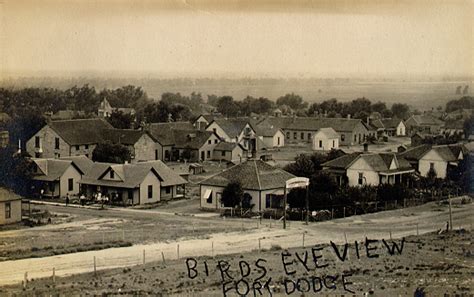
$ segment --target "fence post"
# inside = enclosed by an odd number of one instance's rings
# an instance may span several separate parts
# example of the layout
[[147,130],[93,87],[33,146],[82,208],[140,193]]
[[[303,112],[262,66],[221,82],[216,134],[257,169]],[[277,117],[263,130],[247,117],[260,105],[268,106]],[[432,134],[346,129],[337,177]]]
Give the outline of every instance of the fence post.
[[331,221],[334,217],[334,208],[331,208]]
[[392,231],[390,230],[389,232],[390,236],[390,240],[392,240]]
[[146,262],[145,259],[145,249],[143,249],[143,264],[144,266]]
[[304,249],[305,245],[305,233],[303,233],[302,236],[302,246]]
[[418,225],[420,224],[416,223],[416,234],[418,237],[419,233],[419,226]]
[[403,207],[406,208],[406,200],[404,197],[403,202]]
[[53,284],[55,284],[55,267],[53,267],[53,271],[52,276]]
[[347,236],[345,231],[344,234],[345,242],[347,245]]
[[25,288],[27,287],[28,277],[28,272],[25,272],[24,277],[23,287]]
[[94,275],[98,274],[97,273],[96,268],[96,256],[93,257],[93,263],[94,261],[93,265],[94,263]]
[[163,251],[161,252],[162,260],[163,264],[166,265],[165,258]]
[[211,252],[211,256],[214,257],[214,243],[212,240]]
[[448,195],[449,211],[449,230],[451,230],[452,232],[453,228],[452,211],[451,204],[451,198],[449,193]]
[[346,209],[344,205],[343,210],[343,216],[345,219],[346,215],[345,216],[346,213],[345,209]]
[[272,228],[272,216],[270,216],[270,228]]
[[259,253],[261,250],[261,238],[259,238],[258,241],[259,249]]
[[177,244],[177,259],[179,259],[180,258],[179,253],[179,244]]

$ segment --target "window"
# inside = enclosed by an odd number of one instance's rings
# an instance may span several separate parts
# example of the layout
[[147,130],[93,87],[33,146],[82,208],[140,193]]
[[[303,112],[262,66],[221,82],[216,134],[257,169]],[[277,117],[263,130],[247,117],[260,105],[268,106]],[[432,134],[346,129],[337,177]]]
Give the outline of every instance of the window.
[[86,150],[89,149],[89,145],[86,144],[85,147]]
[[217,192],[216,194],[216,198],[219,203],[221,203],[221,206],[223,206],[223,204],[221,200],[222,198],[222,193]]
[[204,194],[204,198],[205,198],[207,203],[210,204],[212,204],[212,190],[208,189],[207,188]]
[[85,154],[86,157],[89,158],[89,154]]
[[110,178],[113,179],[115,178],[115,174],[113,170],[111,170],[110,173]]
[[354,138],[354,142],[357,142],[357,135],[355,133]]
[[216,133],[216,128],[213,128],[213,132]]
[[166,194],[170,194],[171,192],[171,187],[165,187],[165,192]]
[[155,150],[155,160],[158,160],[158,150]]
[[214,141],[214,144],[217,144],[218,142],[218,140],[216,138]]
[[153,185],[148,185],[148,199],[154,198],[153,197]]
[[210,158],[211,156],[211,151],[207,151],[207,158]]
[[35,138],[35,148],[40,148],[40,138],[41,137],[37,136]]
[[222,151],[221,154],[224,158],[226,154],[226,152],[224,151]]
[[290,132],[286,132],[286,138],[289,139],[290,139],[291,135],[290,137]]
[[359,185],[363,185],[364,179],[363,173],[359,173],[358,182]]
[[78,145],[75,146],[76,151],[78,151],[80,148],[80,146]]
[[345,141],[345,134],[341,134],[341,141]]
[[5,218],[7,219],[11,218],[11,204],[10,202],[6,202],[5,205]]
[[304,132],[301,132],[301,138],[303,141],[304,137]]
[[311,140],[311,133],[308,133],[307,136],[308,140]]
[[59,138],[56,137],[55,140],[55,149],[59,149],[60,147],[60,142]]
[[35,158],[40,158],[41,156],[41,154],[37,152],[35,152]]
[[294,132],[294,138],[296,141],[297,137],[297,132]]
[[212,140],[209,139],[208,142],[208,144],[212,144]]
[[430,170],[434,170],[434,163],[432,162],[430,162]]
[[322,140],[319,140],[319,147],[322,148]]
[[333,140],[332,143],[333,143],[332,145],[333,149],[335,146],[335,140]]
[[128,198],[129,200],[133,200],[133,190],[129,190],[128,193]]
[[68,191],[73,191],[74,189],[73,178],[69,178],[68,181]]
[[280,143],[280,137],[277,137],[277,144],[279,147]]

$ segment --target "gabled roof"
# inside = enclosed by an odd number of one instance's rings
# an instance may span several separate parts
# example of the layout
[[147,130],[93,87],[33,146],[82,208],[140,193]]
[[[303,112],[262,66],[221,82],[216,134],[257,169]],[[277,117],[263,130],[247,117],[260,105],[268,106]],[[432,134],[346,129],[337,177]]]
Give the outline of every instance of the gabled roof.
[[79,111],[75,110],[60,110],[52,115],[51,114],[51,119],[54,120],[63,120],[72,119],[75,117],[84,116],[85,114],[85,112],[80,110]]
[[[362,159],[375,171],[379,172],[383,172],[401,170],[411,170],[412,168],[407,160],[402,157],[397,156],[395,153],[354,153],[352,154],[343,156],[333,160],[327,162],[322,164],[322,166],[334,169],[347,169],[351,167],[357,160]],[[394,169],[389,168],[394,161],[397,167],[398,168]]]
[[259,123],[265,122],[270,124],[281,129],[300,130],[315,131],[321,128],[333,128],[337,132],[349,132],[353,131],[356,126],[360,124],[367,128],[360,119],[334,118],[324,118],[302,117],[269,117],[265,119],[260,121]]
[[174,145],[175,141],[174,136],[172,132],[174,130],[196,130],[190,122],[168,122],[166,123],[151,123],[148,129],[152,137],[162,145],[167,146]]
[[69,160],[73,162],[74,162],[81,171],[85,174],[87,174],[92,167],[94,163],[92,160],[83,155],[79,155],[81,156],[71,156],[63,157],[59,160]]
[[10,190],[6,188],[2,187],[0,187],[0,202],[7,202],[17,200],[21,200],[21,197]]
[[332,128],[328,127],[330,128],[321,128],[315,133],[314,137],[316,138],[317,135],[323,135],[325,138],[330,139],[339,138],[339,134]]
[[240,182],[243,189],[254,190],[262,190],[284,188],[287,180],[295,177],[294,175],[276,167],[274,167],[260,160],[249,160],[245,162],[231,167],[202,181],[200,184],[207,185],[211,185],[224,187],[231,182]]
[[103,132],[103,139],[106,140],[110,141],[113,143],[118,143],[126,145],[134,145],[144,134],[148,134],[153,140],[153,138],[151,134],[147,132],[142,130],[124,129],[104,129]]
[[66,120],[52,121],[47,125],[53,130],[66,142],[70,145],[74,145],[95,144],[101,142],[103,138],[103,130],[113,128],[109,123],[102,119],[96,118],[90,119],[84,119]]
[[[208,140],[215,132],[209,131],[187,130],[173,130],[172,132],[174,139],[174,143],[176,148],[181,148],[200,149],[204,145],[205,145]],[[216,136],[218,139],[217,135]]]
[[387,129],[396,129],[402,120],[397,118],[386,118],[381,120],[383,124],[383,126]]
[[230,138],[234,138],[240,135],[240,134],[243,130],[247,124],[249,124],[253,130],[253,128],[251,125],[249,120],[244,118],[232,118],[228,119],[222,118],[218,118],[213,120],[210,124],[215,122]]
[[[160,160],[155,161],[141,162],[134,164],[126,164],[94,163],[89,173],[83,177],[80,183],[84,184],[116,187],[125,188],[136,188],[141,184],[150,171],[154,173],[161,182],[161,186],[168,186],[188,183],[181,176],[169,168]],[[121,179],[120,181],[106,180],[100,178],[111,169],[118,173]]]
[[337,169],[346,169],[358,158],[361,153],[362,152],[355,152],[355,153],[344,155],[340,157],[321,164],[322,167],[327,167]]
[[269,137],[273,137],[278,131],[282,131],[276,126],[272,125],[267,122],[261,122],[259,125],[256,120],[252,120],[251,123],[250,123],[256,133],[257,136]]
[[81,174],[85,174],[74,162],[70,160],[54,159],[38,159],[32,158],[36,165],[41,171],[38,175],[34,175],[32,179],[43,181],[54,181],[59,179],[71,165]]
[[371,126],[377,129],[384,129],[385,127],[381,119],[373,119],[369,121],[370,126]]
[[423,114],[425,115],[412,115],[410,118],[414,120],[418,125],[442,125],[444,122],[430,115]]
[[101,110],[108,109],[108,110],[112,109],[111,105],[110,104],[106,98],[104,98],[101,102],[99,106],[99,110]]
[[467,149],[461,144],[456,144],[452,145],[445,145],[433,146],[432,149],[438,153],[445,161],[450,162],[458,161],[458,159],[462,151],[463,155],[467,153]]
[[217,116],[216,116],[212,114],[203,114],[199,115],[196,119],[196,121],[201,117],[202,117],[209,123],[213,121]]
[[422,144],[424,145],[417,146],[409,149],[399,154],[399,156],[400,156],[408,160],[416,161],[418,160],[430,150],[431,150],[431,145],[427,144]]
[[221,142],[215,146],[214,150],[217,151],[231,151],[238,146],[244,151],[246,151],[246,149],[241,146],[241,145],[237,143]]

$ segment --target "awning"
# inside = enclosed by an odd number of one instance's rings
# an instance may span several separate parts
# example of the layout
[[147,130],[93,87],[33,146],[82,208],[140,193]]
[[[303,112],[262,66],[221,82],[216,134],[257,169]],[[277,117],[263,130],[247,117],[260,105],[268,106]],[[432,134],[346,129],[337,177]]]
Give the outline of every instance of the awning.
[[204,192],[204,197],[202,198],[207,199],[211,196],[212,193],[212,190],[210,189],[206,189],[205,194]]

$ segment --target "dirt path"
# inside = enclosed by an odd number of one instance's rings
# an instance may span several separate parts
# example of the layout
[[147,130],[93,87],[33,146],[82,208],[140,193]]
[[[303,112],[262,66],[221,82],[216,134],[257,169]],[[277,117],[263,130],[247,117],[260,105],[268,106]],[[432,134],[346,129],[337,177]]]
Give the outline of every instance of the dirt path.
[[[160,261],[162,252],[166,259],[176,259],[178,255],[178,248],[180,258],[215,254],[228,254],[254,250],[258,248],[267,249],[276,244],[284,248],[302,246],[303,242],[303,232],[306,246],[319,243],[327,243],[331,240],[342,244],[347,236],[347,241],[361,240],[366,236],[374,239],[389,238],[391,232],[392,239],[416,234],[416,223],[420,234],[444,228],[449,218],[448,206],[437,206],[433,204],[427,204],[422,206],[373,214],[357,216],[325,222],[311,224],[307,226],[299,222],[291,222],[289,229],[283,231],[280,224],[273,223],[272,228],[269,228],[269,221],[264,220],[261,228],[243,232],[220,233],[212,234],[209,238],[185,240],[177,242],[164,242],[120,248],[70,254],[41,258],[36,258],[1,262],[0,285],[11,284],[21,282],[28,271],[28,279],[51,276],[54,267],[57,276],[62,276],[93,271],[94,256],[98,270],[135,265],[143,262],[143,253],[145,249],[145,262]],[[472,225],[474,204],[453,206],[453,220],[455,228],[463,227],[469,229]],[[239,224],[239,220],[235,220],[235,224]]]

